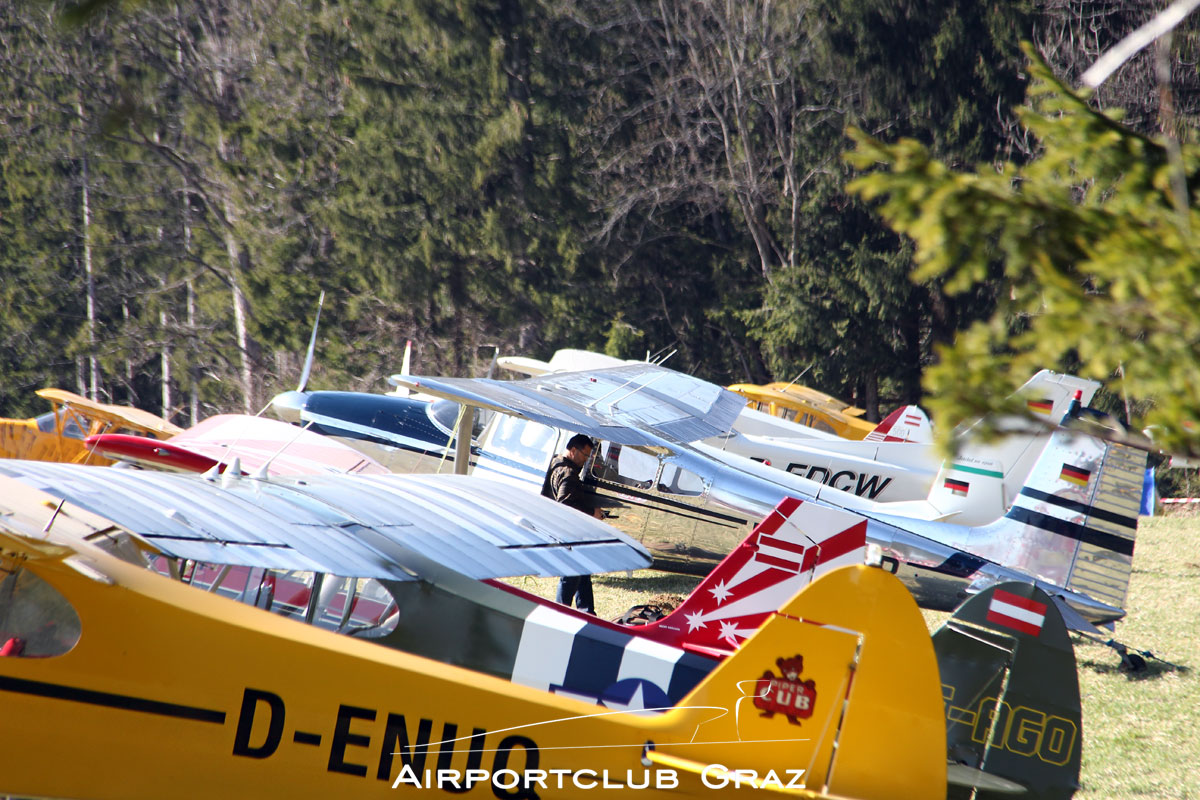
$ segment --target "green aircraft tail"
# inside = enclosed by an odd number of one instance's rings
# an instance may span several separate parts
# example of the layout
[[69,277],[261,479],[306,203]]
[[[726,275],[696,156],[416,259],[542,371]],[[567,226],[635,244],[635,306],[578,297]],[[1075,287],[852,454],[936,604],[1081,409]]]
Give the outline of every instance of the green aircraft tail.
[[948,762],[949,798],[997,798],[1018,796],[1035,800],[1066,800],[1078,787],[1081,758],[1081,707],[1074,651],[1062,618],[1052,599],[1034,585],[1014,582],[996,585],[965,602],[933,636],[945,701]]

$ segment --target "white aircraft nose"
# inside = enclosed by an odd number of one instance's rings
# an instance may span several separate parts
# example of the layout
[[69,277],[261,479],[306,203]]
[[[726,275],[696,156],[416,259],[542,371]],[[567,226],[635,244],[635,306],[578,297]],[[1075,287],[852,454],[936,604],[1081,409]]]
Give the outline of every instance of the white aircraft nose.
[[307,394],[299,391],[286,391],[275,396],[269,404],[275,416],[287,422],[296,423],[301,423],[301,413],[306,405]]

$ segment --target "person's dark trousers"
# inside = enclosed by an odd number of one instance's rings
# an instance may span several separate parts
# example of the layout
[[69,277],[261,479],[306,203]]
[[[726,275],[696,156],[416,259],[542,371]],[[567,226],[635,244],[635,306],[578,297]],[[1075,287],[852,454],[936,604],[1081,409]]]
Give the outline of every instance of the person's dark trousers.
[[592,583],[590,574],[580,576],[567,576],[560,578],[556,598],[557,602],[568,606],[573,605],[577,608],[588,613],[594,613],[594,600]]

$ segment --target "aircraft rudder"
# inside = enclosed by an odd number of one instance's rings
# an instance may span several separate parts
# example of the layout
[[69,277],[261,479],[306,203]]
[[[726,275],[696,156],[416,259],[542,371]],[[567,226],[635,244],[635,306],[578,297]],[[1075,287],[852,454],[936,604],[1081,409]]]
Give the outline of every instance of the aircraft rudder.
[[731,769],[733,754],[744,754],[736,768],[764,769],[804,768],[807,789],[854,797],[945,796],[945,758],[940,692],[934,656],[925,624],[908,590],[893,576],[877,568],[860,565],[837,568],[805,587],[681,701],[680,706],[723,707],[730,712],[697,728],[696,741],[760,742],[755,748],[728,748]]
[[1041,575],[1050,581],[1119,608],[1124,606],[1131,570],[1144,477],[1146,452],[1126,445],[1107,441],[1079,430],[1061,429],[1053,434],[1005,517],[995,527],[1006,538],[1009,548],[1004,564]]
[[933,442],[932,428],[929,418],[919,406],[910,404],[896,409],[887,416],[870,432],[863,438],[867,441],[890,442],[906,442],[926,444]]
[[651,625],[673,643],[716,651],[730,651],[815,577],[839,566],[864,562],[866,541],[866,520],[855,514],[786,496],[695,589],[676,610]]
[[995,585],[966,601],[933,636],[945,702],[947,747],[955,779],[950,797],[969,796],[972,786],[980,786],[979,797],[1000,797],[997,786],[1012,781],[1025,787],[1025,796],[1041,800],[1067,800],[1078,787],[1082,740],[1081,706],[1075,657],[1067,628],[1053,599],[1033,584],[1012,582]]

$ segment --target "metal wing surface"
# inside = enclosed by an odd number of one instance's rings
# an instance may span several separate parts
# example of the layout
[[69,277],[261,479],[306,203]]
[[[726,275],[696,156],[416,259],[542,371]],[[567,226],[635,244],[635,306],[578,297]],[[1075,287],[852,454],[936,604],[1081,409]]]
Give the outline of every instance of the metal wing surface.
[[686,443],[728,432],[745,405],[745,399],[712,383],[654,364],[638,363],[591,371],[554,373],[517,381],[479,379],[396,376],[397,380],[410,388],[477,407],[487,408],[624,445],[660,446],[665,442]]
[[427,571],[447,568],[476,579],[525,575],[556,576],[599,573],[648,567],[651,559],[643,547],[611,526],[537,495],[485,479],[453,475],[322,475],[261,479],[234,477],[207,480],[199,476],[39,462],[3,461],[0,472],[110,520],[170,556],[211,563],[314,571],[344,576],[413,580]]

